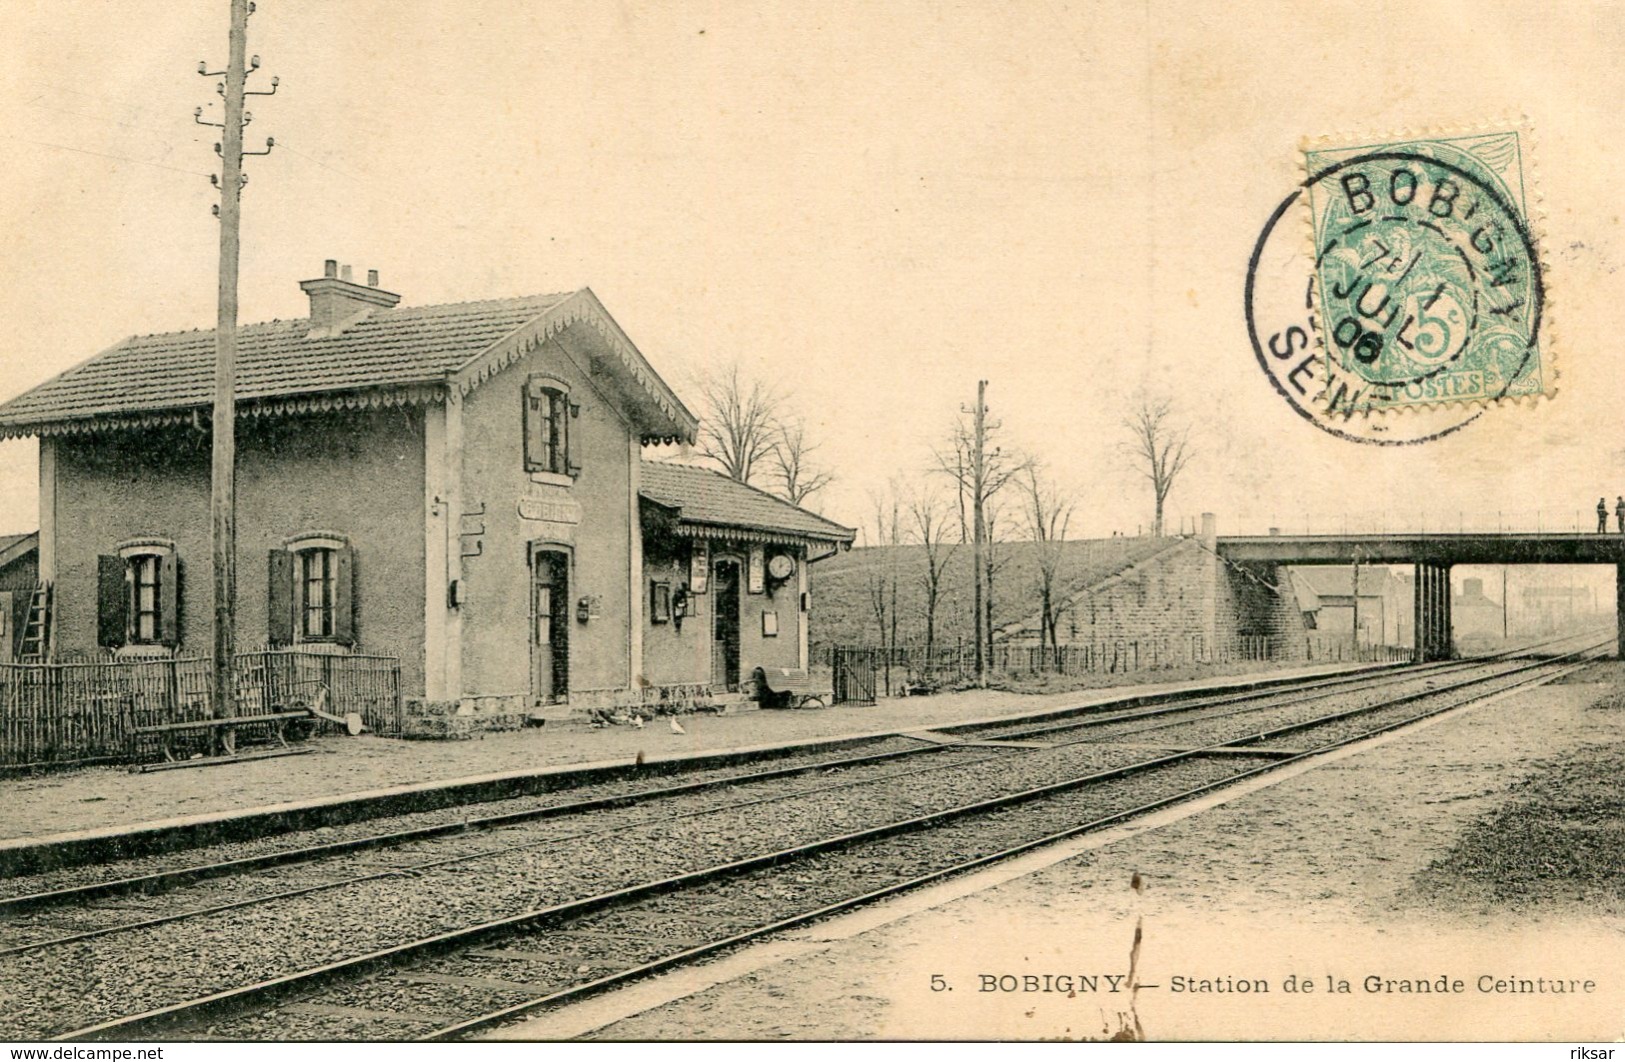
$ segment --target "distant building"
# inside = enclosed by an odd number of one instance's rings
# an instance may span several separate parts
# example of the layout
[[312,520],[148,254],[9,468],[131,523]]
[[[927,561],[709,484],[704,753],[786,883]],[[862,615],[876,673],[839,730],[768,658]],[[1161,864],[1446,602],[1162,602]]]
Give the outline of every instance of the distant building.
[[0,535],[0,663],[15,661],[22,651],[21,643],[31,596],[38,582],[39,537],[37,533]]
[[1500,639],[1505,632],[1505,614],[1502,603],[1486,596],[1482,578],[1464,578],[1462,586],[1462,592],[1453,597],[1451,607],[1454,636],[1459,640],[1472,639]]
[[1597,618],[1594,588],[1583,586],[1524,586],[1519,589],[1520,606],[1517,612],[1518,630],[1523,633],[1545,634],[1572,627]]
[[1361,644],[1409,646],[1412,635],[1412,589],[1409,579],[1394,575],[1387,567],[1362,565],[1357,569],[1353,566],[1296,566],[1288,569],[1292,587],[1308,628],[1324,635],[1352,636],[1357,616]]

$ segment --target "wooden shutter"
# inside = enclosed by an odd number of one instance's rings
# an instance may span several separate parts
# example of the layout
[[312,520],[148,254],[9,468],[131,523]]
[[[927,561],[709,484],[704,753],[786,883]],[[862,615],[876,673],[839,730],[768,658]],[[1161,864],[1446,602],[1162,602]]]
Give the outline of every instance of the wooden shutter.
[[159,640],[162,645],[174,649],[180,644],[180,617],[179,612],[180,594],[178,557],[172,552],[162,554],[159,563]]
[[535,409],[536,399],[533,394],[533,389],[528,383],[522,390],[522,414],[523,456],[524,466],[527,471],[533,470],[537,459],[534,443],[535,425],[537,418]]
[[335,642],[352,647],[356,641],[354,615],[354,557],[352,548],[346,545],[332,551],[333,605],[333,630]]
[[273,549],[269,552],[268,565],[268,641],[273,646],[286,646],[292,644],[294,637],[294,578],[295,559],[293,554],[284,550]]
[[98,645],[107,648],[117,648],[125,645],[128,637],[128,619],[130,592],[126,574],[126,562],[117,555],[98,556]]
[[549,397],[538,381],[532,380],[527,382],[523,390],[524,463],[527,471],[550,470],[549,439]]
[[555,414],[557,423],[558,454],[555,459],[556,471],[573,476],[578,473],[579,468],[570,447],[570,423],[572,416],[572,407],[568,393],[557,393]]

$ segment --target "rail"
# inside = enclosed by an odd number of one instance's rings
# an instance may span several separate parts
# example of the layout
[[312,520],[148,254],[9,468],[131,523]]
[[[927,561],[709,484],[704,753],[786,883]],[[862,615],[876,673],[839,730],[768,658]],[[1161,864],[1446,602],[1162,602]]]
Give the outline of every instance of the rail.
[[[382,1007],[400,987],[370,975],[511,938],[514,934],[553,929],[650,901],[671,905],[674,895],[695,888],[713,900],[754,873],[779,875],[793,861],[815,878],[822,867],[851,881],[873,882],[876,860],[895,858],[883,844],[931,829],[968,831],[965,842],[942,841],[930,849],[941,857],[921,862],[919,844],[903,842],[904,863],[918,868],[875,890],[838,894],[832,903],[814,887],[785,898],[790,910],[754,915],[751,926],[693,946],[679,941],[664,955],[589,981],[573,983],[498,1010],[458,1020],[425,1034],[425,1038],[447,1038],[625,982],[630,978],[697,959],[789,925],[797,924],[1048,844],[1205,794],[1254,776],[1466,704],[1484,695],[1450,696],[1451,690],[1432,689],[1360,708],[1362,714],[1389,712],[1399,704],[1421,701],[1400,717],[1378,715],[1375,727],[1355,734],[1339,733],[1311,750],[1271,750],[1264,762],[1192,775],[1169,769],[1204,758],[1217,766],[1230,758],[1220,754],[1238,742],[1257,743],[1288,731],[1280,728],[1135,761],[987,797],[977,797],[929,811],[754,854],[500,916],[465,929],[447,931],[207,996],[162,1006],[57,1035],[65,1039],[145,1037],[200,1022],[213,1025],[342,982],[353,996],[374,987]],[[1079,809],[1096,807],[1100,785],[1167,770],[1167,785],[1153,797],[1101,817],[1078,816]],[[1543,660],[1472,683],[1518,677],[1512,685],[1500,684],[1491,695],[1567,673],[1561,662]],[[1353,712],[1342,711],[1292,725],[1294,731],[1348,718]],[[987,814],[1021,805],[1037,805],[1034,813],[1011,817]],[[761,890],[746,888],[753,910],[760,906]],[[528,953],[508,953],[518,962]]]

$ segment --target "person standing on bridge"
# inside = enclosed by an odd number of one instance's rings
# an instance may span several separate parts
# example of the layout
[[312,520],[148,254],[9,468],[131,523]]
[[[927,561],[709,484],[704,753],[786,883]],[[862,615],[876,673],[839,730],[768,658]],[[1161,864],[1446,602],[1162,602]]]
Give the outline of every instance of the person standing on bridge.
[[1608,510],[1605,497],[1600,497],[1597,507],[1598,523],[1597,533],[1606,533],[1607,529],[1607,524]]
[[1616,501],[1615,512],[1619,527],[1620,533],[1625,534],[1625,496],[1619,496]]

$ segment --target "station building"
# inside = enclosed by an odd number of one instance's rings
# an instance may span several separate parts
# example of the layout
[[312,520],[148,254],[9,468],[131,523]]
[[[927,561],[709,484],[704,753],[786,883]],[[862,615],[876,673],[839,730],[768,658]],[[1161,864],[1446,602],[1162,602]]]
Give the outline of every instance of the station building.
[[[677,695],[738,690],[756,666],[807,666],[807,564],[851,544],[852,530],[705,469],[644,460],[643,446],[694,441],[698,421],[590,291],[442,305],[404,306],[371,275],[364,285],[329,261],[324,276],[302,282],[310,316],[240,328],[237,388],[237,636],[239,647],[297,647],[323,653],[374,652],[399,656],[402,692],[425,712],[500,719],[565,713],[662,687]],[[40,438],[37,583],[50,587],[52,642],[57,657],[108,652],[124,657],[208,654],[212,641],[209,494],[214,333],[201,330],[132,337],[0,407],[0,436]]]

